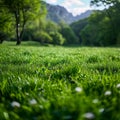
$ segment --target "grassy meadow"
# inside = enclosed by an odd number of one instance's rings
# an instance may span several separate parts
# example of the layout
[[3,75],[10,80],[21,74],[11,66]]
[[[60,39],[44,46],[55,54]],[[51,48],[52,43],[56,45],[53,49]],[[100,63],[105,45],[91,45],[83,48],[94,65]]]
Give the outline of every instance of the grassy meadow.
[[114,48],[81,47],[71,47],[49,46],[41,46],[36,44],[32,45],[32,43],[24,43],[20,46],[15,46],[15,43],[11,43],[5,42],[0,47],[0,120],[120,120],[120,48]]

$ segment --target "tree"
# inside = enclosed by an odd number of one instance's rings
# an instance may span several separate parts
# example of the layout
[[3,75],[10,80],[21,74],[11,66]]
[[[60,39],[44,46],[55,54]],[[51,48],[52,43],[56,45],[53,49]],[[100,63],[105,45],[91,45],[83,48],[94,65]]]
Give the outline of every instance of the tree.
[[89,45],[102,46],[106,46],[116,44],[116,41],[113,40],[115,35],[114,34],[112,29],[111,24],[109,17],[108,18],[105,14],[105,11],[97,11],[89,17],[89,24],[82,30],[80,34],[81,34],[82,40],[82,44],[85,45]]
[[116,41],[112,43],[117,43],[117,40],[119,43],[120,39],[119,37],[120,35],[120,29],[118,25],[119,23],[120,25],[120,0],[91,0],[91,5],[101,6],[102,4],[105,8],[105,9],[107,17],[109,17],[110,22],[113,36],[115,37],[113,37],[113,41]]
[[84,18],[86,19],[83,19],[73,23],[70,25],[72,29],[76,35],[79,39],[79,43],[81,44],[82,43],[82,39],[80,33],[87,25],[88,23],[88,18]]
[[78,44],[79,42],[78,38],[75,34],[73,30],[69,27],[68,27],[61,29],[61,33],[66,40],[66,43],[64,44]]
[[91,0],[91,5],[101,6],[102,5],[105,7],[115,6],[114,5],[118,7],[119,10],[120,8],[119,9],[120,1],[120,0]]
[[[4,39],[4,40],[7,39],[8,34],[10,36],[11,33],[12,33],[12,30],[11,30],[12,29],[11,15],[10,14],[7,14],[7,10],[0,7],[0,43],[2,43]],[[7,15],[6,14],[7,14]]]
[[78,44],[79,43],[79,39],[78,38],[72,29],[69,25],[64,23],[65,22],[60,22],[62,23],[59,23],[60,28],[61,26],[60,32],[65,39],[66,39],[65,44]]
[[49,33],[54,32],[56,32],[60,30],[60,28],[58,24],[54,22],[47,20],[46,22],[46,26],[45,31]]
[[40,0],[0,0],[1,6],[4,8],[9,10],[9,13],[11,13],[13,18],[14,18],[14,20],[16,32],[17,43],[15,44],[19,45],[21,42],[22,36],[24,32],[25,26],[28,21],[36,19],[34,18],[38,16],[41,14],[43,14],[42,5],[42,1]]
[[47,32],[43,31],[36,31],[34,35],[34,40],[40,42],[42,44],[48,43],[52,43],[53,39],[52,38]]
[[53,44],[56,45],[63,45],[65,41],[65,38],[62,36],[63,35],[58,32],[51,32],[50,35],[53,39]]

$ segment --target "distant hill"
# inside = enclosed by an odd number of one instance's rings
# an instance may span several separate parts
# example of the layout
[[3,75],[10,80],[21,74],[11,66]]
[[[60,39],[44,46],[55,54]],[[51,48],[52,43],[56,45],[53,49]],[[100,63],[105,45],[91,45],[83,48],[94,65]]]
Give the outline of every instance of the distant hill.
[[71,24],[73,22],[86,18],[90,16],[93,11],[91,10],[89,10],[79,15],[75,16],[71,15],[73,14],[69,12],[63,7],[58,5],[53,5],[46,3],[47,13],[48,11],[47,15],[47,19],[50,20],[55,21],[53,22],[60,23],[58,22],[63,21],[67,23],[67,24]]

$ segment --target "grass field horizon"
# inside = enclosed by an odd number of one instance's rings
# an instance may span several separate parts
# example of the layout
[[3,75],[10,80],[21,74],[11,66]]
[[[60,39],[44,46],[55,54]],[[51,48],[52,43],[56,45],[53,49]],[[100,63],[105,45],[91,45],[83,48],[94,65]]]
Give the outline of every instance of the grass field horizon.
[[39,45],[34,42],[23,42],[21,46],[16,46],[14,42],[6,42],[0,45],[0,120],[120,120],[120,48],[116,47],[82,47],[76,46],[78,47],[66,46],[68,47],[60,46],[54,46],[50,45],[46,46]]

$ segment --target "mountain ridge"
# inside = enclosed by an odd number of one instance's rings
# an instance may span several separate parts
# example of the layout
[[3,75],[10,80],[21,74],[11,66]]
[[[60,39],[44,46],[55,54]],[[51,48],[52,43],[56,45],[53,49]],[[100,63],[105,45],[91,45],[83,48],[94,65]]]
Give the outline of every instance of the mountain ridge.
[[79,20],[89,17],[93,12],[93,10],[87,10],[86,12],[79,14],[81,15],[73,16],[73,14],[67,11],[67,9],[62,6],[58,5],[53,5],[46,3],[47,13],[47,18],[46,16],[47,19],[52,21],[56,23],[58,23],[62,21],[68,24],[70,24]]

